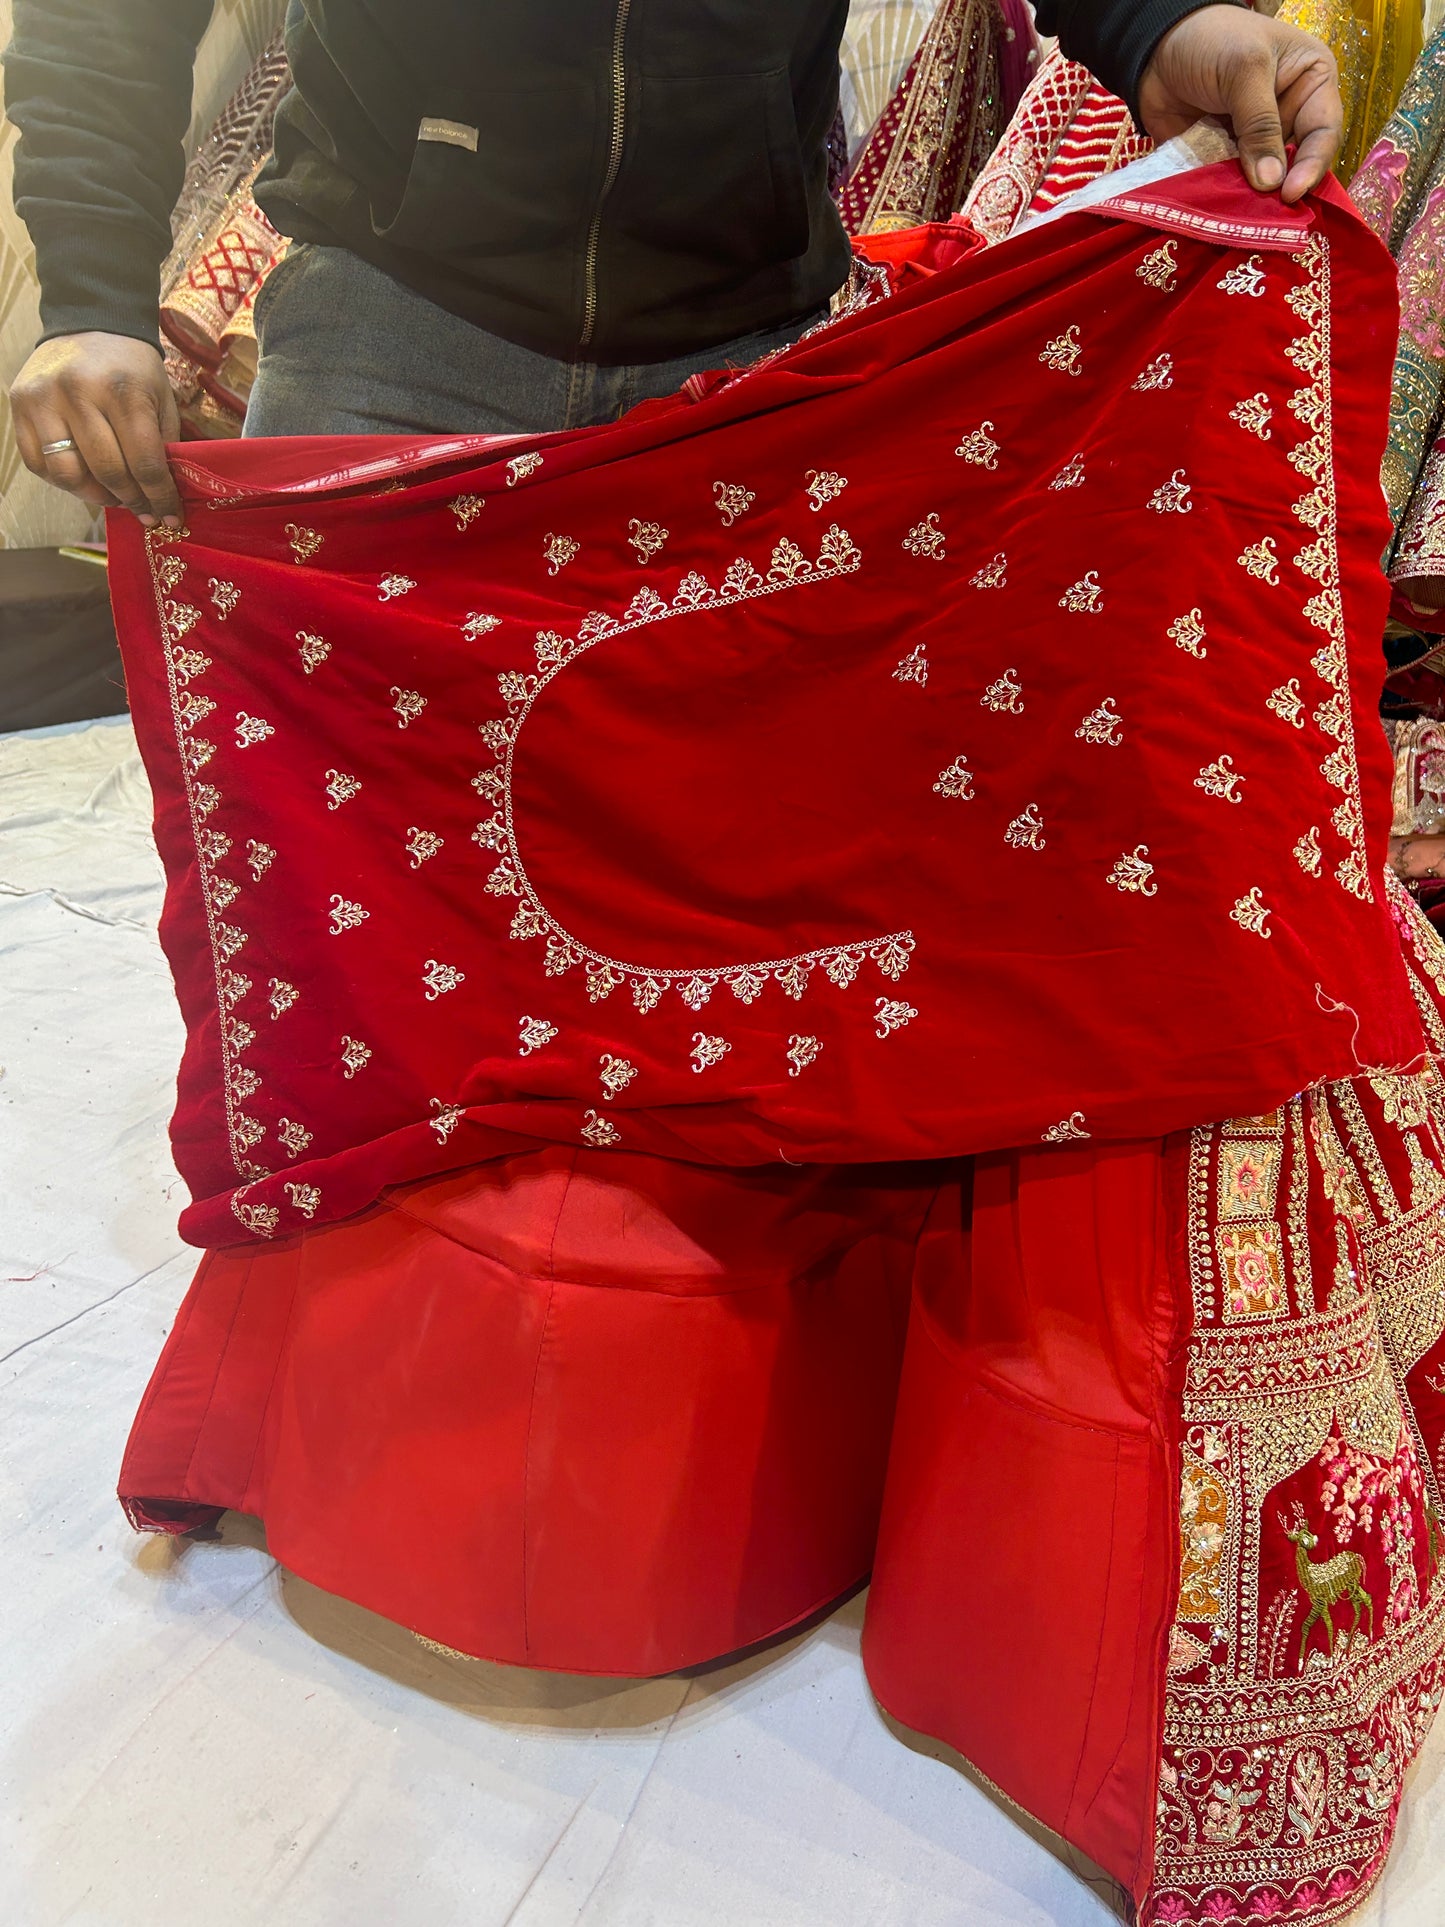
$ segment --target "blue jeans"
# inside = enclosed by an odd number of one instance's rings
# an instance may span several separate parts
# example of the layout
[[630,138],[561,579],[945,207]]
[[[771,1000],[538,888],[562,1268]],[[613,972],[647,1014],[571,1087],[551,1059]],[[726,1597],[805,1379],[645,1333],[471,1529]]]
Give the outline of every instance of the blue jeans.
[[748,363],[796,338],[820,316],[813,314],[694,354],[652,364],[609,366],[556,360],[499,338],[447,312],[346,249],[303,243],[294,245],[264,285],[255,303],[260,360],[244,423],[246,436],[394,433],[533,433],[614,420],[640,400],[671,394],[695,371]]

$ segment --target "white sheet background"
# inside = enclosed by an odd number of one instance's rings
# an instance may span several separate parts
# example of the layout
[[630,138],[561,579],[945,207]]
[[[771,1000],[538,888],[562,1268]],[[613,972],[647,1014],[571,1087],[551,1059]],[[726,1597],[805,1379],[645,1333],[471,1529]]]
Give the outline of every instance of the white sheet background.
[[[720,1927],[1103,1927],[1105,1905],[967,1780],[891,1736],[868,1697],[857,1652],[862,1600],[767,1652],[690,1677],[616,1684],[443,1658],[389,1624],[276,1569],[252,1523],[230,1519],[220,1543],[176,1544],[131,1535],[112,1496],[125,1431],[195,1260],[173,1233],[180,1193],[164,1135],[181,1032],[154,932],[162,880],[148,831],[148,797],[126,722],[0,738],[0,1841],[0,1922],[22,1927]],[[1415,1774],[1391,1868],[1359,1927],[1440,1927],[1445,1909],[1445,1726]]]

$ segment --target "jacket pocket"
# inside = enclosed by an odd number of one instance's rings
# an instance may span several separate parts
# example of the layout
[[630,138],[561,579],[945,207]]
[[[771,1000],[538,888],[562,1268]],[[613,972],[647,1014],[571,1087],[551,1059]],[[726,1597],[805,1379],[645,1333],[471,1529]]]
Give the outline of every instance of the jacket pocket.
[[578,80],[534,89],[466,88],[465,99],[434,108],[435,115],[462,128],[476,128],[475,150],[459,141],[417,138],[399,199],[390,210],[373,198],[371,214],[373,232],[393,246],[430,254],[507,255],[540,252],[573,240],[586,216],[596,114],[595,92],[590,83]]
[[803,255],[809,242],[808,206],[802,153],[786,68],[760,74],[687,77],[643,76],[635,83],[636,100],[626,110],[634,120],[627,159],[607,221],[630,238],[694,261],[714,262],[721,269],[750,270]]

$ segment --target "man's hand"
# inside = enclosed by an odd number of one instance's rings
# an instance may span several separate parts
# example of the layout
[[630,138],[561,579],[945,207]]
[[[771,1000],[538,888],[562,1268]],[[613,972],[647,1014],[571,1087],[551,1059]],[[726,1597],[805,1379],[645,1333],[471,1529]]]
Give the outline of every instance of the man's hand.
[[[1157,143],[1176,136],[1203,115],[1215,115],[1231,123],[1248,179],[1260,191],[1282,190],[1285,202],[1295,202],[1322,180],[1338,155],[1343,135],[1343,111],[1334,56],[1323,43],[1298,28],[1236,5],[1208,5],[1186,16],[1161,39],[1142,77],[1138,107],[1145,129]],[[1286,142],[1295,144],[1295,158],[1286,172]]]
[[[166,461],[165,442],[179,438],[179,416],[160,354],[140,339],[100,332],[54,337],[35,348],[10,389],[16,437],[23,461],[33,473],[96,507],[125,506],[148,528],[160,520],[177,529],[182,525],[181,505]],[[45,446],[59,441],[72,444],[47,455]]]

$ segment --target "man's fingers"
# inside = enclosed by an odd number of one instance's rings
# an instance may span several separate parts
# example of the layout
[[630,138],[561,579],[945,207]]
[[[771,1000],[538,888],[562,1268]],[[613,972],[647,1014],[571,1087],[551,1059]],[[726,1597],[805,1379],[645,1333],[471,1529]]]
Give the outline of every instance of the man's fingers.
[[[26,467],[40,478],[95,507],[116,506],[116,498],[95,479],[78,450],[72,430],[63,417],[47,408],[15,411],[14,426],[17,444]],[[45,454],[45,448],[62,441],[72,441],[72,447]]]
[[1286,177],[1286,157],[1273,61],[1252,54],[1222,76],[1225,112],[1232,123],[1246,175],[1256,190],[1277,191]]
[[1322,62],[1312,63],[1310,71],[1287,90],[1282,99],[1286,133],[1297,145],[1284,189],[1284,200],[1292,202],[1317,185],[1336,162],[1343,139],[1343,111],[1332,67]]
[[[156,519],[172,519],[178,524],[182,518],[181,506],[166,456],[165,440],[178,438],[178,421],[173,425],[158,420],[151,397],[141,396],[112,422],[126,467],[144,498],[141,514],[148,513]],[[167,394],[170,414],[176,413],[173,400]]]
[[[144,526],[152,526],[157,518],[144,488],[132,472],[122,445],[110,422],[94,407],[78,411],[72,431],[79,457],[90,474],[118,503],[136,514]],[[74,460],[73,455],[51,458],[52,462]]]

